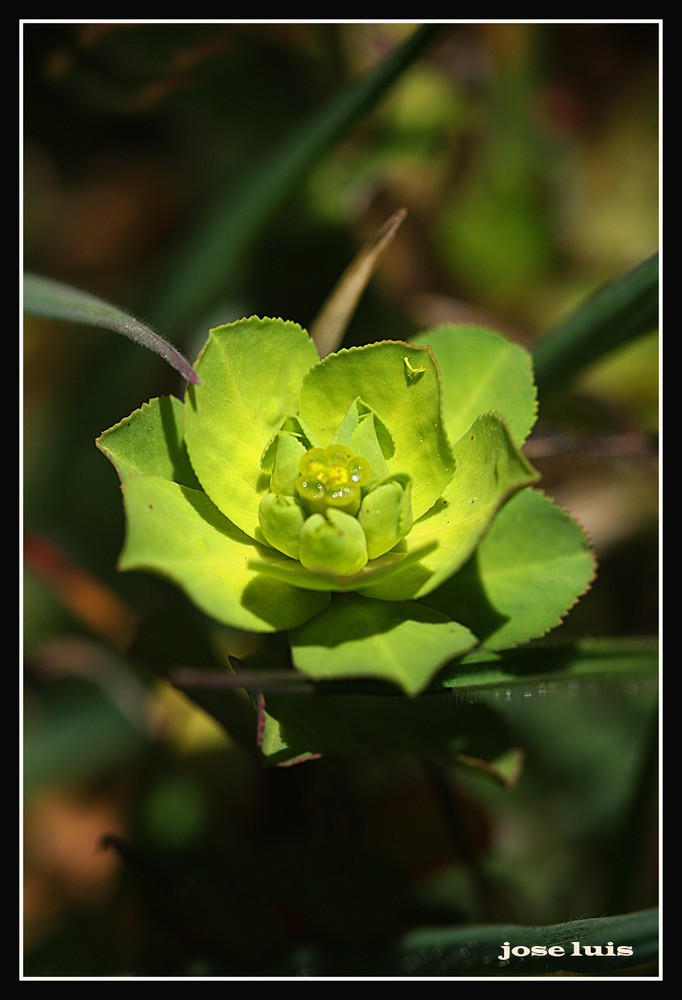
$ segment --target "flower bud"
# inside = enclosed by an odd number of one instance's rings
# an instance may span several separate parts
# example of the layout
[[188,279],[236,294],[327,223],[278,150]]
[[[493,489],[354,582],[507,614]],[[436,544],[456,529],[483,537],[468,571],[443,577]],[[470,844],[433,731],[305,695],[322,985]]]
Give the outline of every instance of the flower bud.
[[299,539],[306,516],[301,504],[295,497],[270,493],[263,496],[259,506],[259,523],[264,536],[268,543],[275,548],[294,559],[299,559]]
[[412,513],[410,497],[410,477],[401,475],[382,482],[367,494],[362,502],[357,518],[365,534],[369,559],[374,559],[393,548],[412,528]]
[[368,558],[364,532],[355,517],[333,507],[328,507],[323,514],[312,514],[305,522],[299,538],[299,558],[302,564],[311,571],[337,575],[351,575],[363,568]]
[[299,471],[299,463],[306,450],[306,446],[303,442],[300,434],[283,427],[268,444],[261,458],[261,468],[265,471],[270,473],[270,492],[294,496],[296,479]]
[[296,492],[309,512],[322,514],[330,507],[353,514],[358,513],[361,497],[361,487],[367,483],[371,475],[368,462],[363,458],[355,456],[349,447],[341,444],[333,444],[325,448],[315,447],[306,452],[299,464],[300,472],[296,480]]
[[387,459],[393,456],[395,447],[391,433],[375,412],[358,397],[351,405],[346,415],[334,434],[331,443],[347,445],[356,455],[362,455],[369,464],[371,474],[366,484],[369,488],[388,475]]

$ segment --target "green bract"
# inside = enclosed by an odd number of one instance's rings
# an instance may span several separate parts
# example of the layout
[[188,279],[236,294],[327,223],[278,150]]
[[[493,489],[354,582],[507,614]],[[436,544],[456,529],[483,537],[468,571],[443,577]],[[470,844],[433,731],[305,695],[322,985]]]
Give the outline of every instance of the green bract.
[[102,435],[97,443],[119,472],[125,500],[128,530],[120,562],[121,569],[150,569],[171,578],[207,614],[236,628],[261,632],[288,630],[294,666],[315,679],[366,676],[392,681],[410,694],[421,690],[443,664],[480,644],[494,650],[536,637],[553,628],[588,585],[595,565],[580,527],[531,486],[539,478],[520,450],[535,420],[536,404],[529,354],[489,330],[473,326],[447,327],[421,334],[413,344],[390,341],[341,350],[320,360],[309,334],[290,321],[250,318],[212,330],[195,366],[201,384],[188,386],[184,404],[173,397],[154,399]]

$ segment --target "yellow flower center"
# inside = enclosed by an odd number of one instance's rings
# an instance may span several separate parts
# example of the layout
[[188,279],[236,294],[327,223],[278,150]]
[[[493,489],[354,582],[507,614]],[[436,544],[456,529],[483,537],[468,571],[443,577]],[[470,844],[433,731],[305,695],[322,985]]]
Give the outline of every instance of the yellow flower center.
[[371,474],[369,464],[366,459],[354,455],[349,447],[342,445],[331,445],[326,448],[315,447],[309,450],[300,460],[296,488],[298,495],[310,513],[323,513],[327,508],[332,507],[355,515],[360,507],[361,497],[361,487],[369,481]]

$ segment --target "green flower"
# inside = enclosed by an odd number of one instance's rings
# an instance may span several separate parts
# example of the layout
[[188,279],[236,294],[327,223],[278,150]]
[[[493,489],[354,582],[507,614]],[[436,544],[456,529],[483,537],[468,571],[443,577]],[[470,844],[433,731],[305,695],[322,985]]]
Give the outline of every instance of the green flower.
[[289,321],[250,318],[212,330],[195,366],[202,384],[188,386],[184,404],[173,397],[154,399],[101,436],[97,444],[118,469],[125,499],[127,532],[119,567],[154,571],[174,580],[207,615],[236,628],[261,632],[288,630],[294,666],[314,678],[373,676],[394,682],[410,694],[421,690],[443,664],[481,644],[493,650],[535,637],[554,627],[588,584],[595,568],[580,528],[531,485],[539,478],[520,450],[535,420],[536,402],[529,356],[522,348],[483,328],[463,326],[429,331],[410,345],[392,340],[339,351],[320,360],[308,333]]

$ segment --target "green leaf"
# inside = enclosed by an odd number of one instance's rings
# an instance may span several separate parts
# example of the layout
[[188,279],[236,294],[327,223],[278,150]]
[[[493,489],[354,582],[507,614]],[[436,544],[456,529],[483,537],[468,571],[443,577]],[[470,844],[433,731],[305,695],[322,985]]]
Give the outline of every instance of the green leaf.
[[476,639],[471,632],[444,615],[411,602],[383,602],[355,594],[335,595],[325,612],[289,633],[294,666],[307,676],[316,680],[333,680],[362,677],[390,682],[410,695],[414,695],[426,686],[434,675],[447,661],[468,651],[475,645]]
[[554,392],[598,358],[633,339],[656,329],[658,322],[659,290],[659,256],[654,254],[621,277],[597,291],[584,303],[545,335],[534,348],[533,355],[537,383],[541,393]]
[[360,299],[386,249],[393,239],[406,214],[406,210],[402,209],[392,215],[367,244],[361,249],[339,280],[318,314],[310,326],[310,334],[322,358],[338,349]]
[[311,699],[285,695],[269,694],[261,698],[258,745],[263,761],[268,765],[290,765],[317,758],[324,754],[359,755],[363,749],[355,740],[343,717],[342,706],[337,698],[329,697]]
[[153,399],[114,426],[101,434],[96,443],[99,448],[111,461],[123,482],[130,474],[139,473],[158,476],[195,489],[201,489],[189,461],[183,438],[183,404],[177,399],[171,396]]
[[260,553],[261,547],[227,520],[204,493],[155,476],[131,474],[124,483],[123,488],[127,519],[127,534],[119,565],[122,570],[148,570],[161,574],[180,586],[201,610],[218,621],[242,629],[260,632],[278,631],[299,625],[323,609],[329,601],[329,595],[322,592],[302,590],[265,576],[250,568],[251,560]]
[[[395,974],[420,976],[469,975],[481,974],[487,976],[503,974],[529,976],[566,971],[586,974],[621,973],[626,969],[656,961],[658,954],[659,926],[658,909],[601,917],[586,918],[548,926],[533,926],[502,924],[418,928],[403,935],[393,949]],[[532,945],[557,948],[553,955],[518,957],[510,955],[508,962],[499,959],[504,941],[511,947],[528,948]],[[601,946],[602,954],[576,956],[574,942],[578,942],[582,950],[587,946]],[[617,955],[618,946],[631,948],[626,954]],[[607,942],[613,942],[612,955],[606,951]]]
[[182,678],[192,697],[197,690],[209,706],[212,698],[240,687],[264,694],[260,699],[261,723],[259,727],[261,752],[267,764],[291,764],[329,753],[353,755],[389,749],[428,757],[454,760],[511,787],[519,777],[521,760],[514,740],[498,710],[501,699],[505,701],[519,688],[524,698],[530,688],[541,697],[568,690],[574,693],[579,682],[611,681],[635,683],[655,680],[658,667],[657,644],[651,641],[606,639],[564,643],[541,643],[496,653],[477,649],[444,666],[422,697],[395,697],[391,689],[359,677],[341,681],[312,681],[299,672],[288,669],[273,670],[257,656],[247,661],[238,676],[214,676],[204,691],[204,673]]
[[434,761],[454,762],[468,768],[473,766],[496,783],[510,788],[520,775],[520,757],[513,735],[499,713],[484,705],[464,706],[456,696],[420,697],[393,697],[380,694],[337,694],[332,691],[312,698],[286,694],[266,694],[261,703],[260,748],[265,764],[288,765],[331,753],[353,756],[364,753],[395,751]]
[[[456,472],[434,507],[415,523],[407,539],[408,551],[437,541],[437,547],[403,572],[373,588],[368,595],[390,600],[405,600],[422,596],[438,587],[465,564],[500,510],[514,493],[537,481],[538,475],[514,444],[504,423],[495,414],[487,414],[480,417],[454,447]],[[458,610],[453,616],[460,621]]]
[[467,697],[478,699],[479,695],[491,694],[496,701],[502,693],[507,698],[515,688],[527,689],[530,681],[534,681],[540,691],[539,686],[553,684],[556,691],[561,684],[571,684],[573,689],[581,682],[590,683],[618,679],[630,681],[651,680],[656,681],[659,667],[658,640],[640,637],[632,638],[618,637],[565,641],[547,640],[495,652],[485,648],[477,649],[446,668],[440,673],[434,686],[465,692]]
[[24,297],[24,312],[86,325],[103,327],[119,333],[159,355],[191,383],[198,384],[199,380],[195,371],[177,349],[147,325],[142,323],[126,312],[92,295],[55,280],[28,273],[24,275],[23,285]]
[[[490,695],[496,703],[515,688],[526,690],[530,681],[539,686],[553,684],[552,691],[559,692],[562,685],[571,685],[572,691],[582,680],[591,685],[596,681],[640,684],[656,683],[659,669],[658,640],[650,637],[608,637],[599,639],[567,640],[544,639],[517,647],[498,651],[478,648],[454,660],[440,671],[429,687],[428,694],[432,696],[445,690],[456,691],[470,703],[478,701],[480,696]],[[222,681],[220,686],[267,692],[281,689],[284,684],[289,693],[307,696],[311,691],[312,682],[288,667],[278,670],[242,669],[238,675]],[[359,678],[356,683],[349,681],[343,684],[344,692],[350,694],[366,693],[366,685]]]
[[515,496],[500,512],[470,562],[438,589],[423,599],[425,603],[455,617],[474,631],[486,649],[502,649],[543,635],[558,625],[569,609],[588,588],[595,574],[595,559],[584,533],[573,519],[544,495],[534,490],[524,490]]
[[443,420],[452,441],[458,441],[480,414],[493,411],[505,419],[513,439],[518,446],[522,445],[534,424],[537,413],[537,403],[530,355],[524,348],[491,330],[475,325],[444,326],[424,332],[416,336],[416,343],[430,345],[441,371],[443,386]]
[[[384,341],[374,344],[342,350],[328,356],[308,372],[301,388],[301,414],[323,445],[327,445],[357,397],[374,411],[390,431],[395,445],[395,453],[387,460],[388,472],[405,473],[412,477],[413,485],[411,497],[413,514],[416,519],[434,504],[453,475],[454,465],[449,444],[441,419],[441,394],[439,374],[430,350],[425,347],[412,347],[396,341]],[[405,361],[406,357],[414,371],[423,369],[416,378],[411,378]]]
[[264,551],[260,560],[252,562],[252,568],[276,579],[307,589],[344,592],[372,588],[418,562],[427,554],[436,548],[437,542],[433,539],[429,544],[419,547],[412,547],[409,551],[399,545],[392,551],[371,561],[355,575],[342,577],[327,573],[315,573],[305,568],[297,561],[291,559],[285,560],[274,550]]
[[270,440],[279,430],[285,417],[298,412],[300,384],[305,373],[318,359],[317,352],[306,332],[293,323],[275,319],[249,318],[212,330],[197,362],[202,382],[199,387],[189,386],[185,403],[185,438],[192,465],[203,488],[223,514],[252,538],[262,538],[258,525],[258,508],[261,495],[268,490],[269,477],[261,469],[261,457]]

